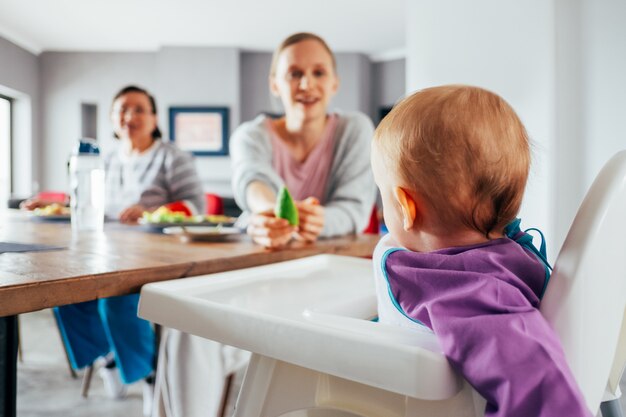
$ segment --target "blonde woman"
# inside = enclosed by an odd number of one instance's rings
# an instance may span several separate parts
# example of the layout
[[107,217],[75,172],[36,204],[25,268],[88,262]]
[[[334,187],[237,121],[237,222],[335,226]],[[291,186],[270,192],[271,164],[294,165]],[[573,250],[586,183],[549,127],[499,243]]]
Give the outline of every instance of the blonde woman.
[[[367,224],[375,201],[376,191],[369,163],[373,126],[368,117],[358,112],[330,113],[328,107],[339,86],[334,55],[323,39],[311,33],[297,33],[284,40],[274,53],[269,80],[271,93],[281,99],[286,115],[277,119],[261,116],[240,126],[232,135],[230,148],[233,167],[233,190],[236,201],[244,209],[249,233],[254,241],[266,247],[279,248],[286,245],[293,238],[310,241],[320,238],[361,232]],[[155,416],[211,417],[219,415],[227,376],[245,368],[250,354],[238,349],[176,331],[170,329],[160,352],[157,379]],[[285,184],[295,198],[301,222],[297,228],[289,226],[286,220],[274,217],[273,213],[277,192]],[[231,390],[234,399],[237,391]]]

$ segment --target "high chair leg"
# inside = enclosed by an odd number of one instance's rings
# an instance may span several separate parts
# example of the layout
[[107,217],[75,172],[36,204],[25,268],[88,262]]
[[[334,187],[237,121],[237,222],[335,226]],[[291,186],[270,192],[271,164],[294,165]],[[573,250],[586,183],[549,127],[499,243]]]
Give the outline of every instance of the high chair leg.
[[230,373],[225,379],[224,387],[221,400],[219,409],[218,414],[219,417],[226,417],[226,409],[228,401],[234,378],[234,373]]
[[619,398],[609,401],[602,402],[600,408],[602,417],[624,417],[623,411],[620,402]]
[[626,367],[626,309],[625,307],[622,319],[622,323],[614,360],[609,379],[607,388],[611,394],[618,393],[620,381]]
[[604,397],[600,407],[603,417],[625,417],[619,399],[621,395],[619,385],[626,366],[626,308],[624,312],[619,338],[617,345],[615,356]]
[[416,399],[315,371],[259,355],[253,354],[247,370],[235,412],[235,417],[276,417],[292,411],[316,408],[349,412],[362,417],[433,417],[440,416],[475,417],[484,413],[484,402],[477,406],[471,389],[468,385],[453,398],[442,401],[429,401]]

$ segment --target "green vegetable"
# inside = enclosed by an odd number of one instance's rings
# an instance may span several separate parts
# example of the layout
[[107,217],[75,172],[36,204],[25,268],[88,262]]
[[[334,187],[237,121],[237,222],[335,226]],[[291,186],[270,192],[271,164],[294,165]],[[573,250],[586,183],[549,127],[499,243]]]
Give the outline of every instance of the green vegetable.
[[167,216],[169,216],[165,213],[157,211],[154,211],[150,216],[150,221],[154,223],[166,222],[167,220]]
[[298,211],[293,200],[286,187],[283,186],[279,191],[276,202],[275,213],[276,217],[285,219],[293,226],[297,226],[299,223]]
[[166,207],[160,207],[152,213],[144,212],[143,216],[145,220],[151,223],[182,223],[188,220],[188,217],[184,213],[180,212],[173,212]]

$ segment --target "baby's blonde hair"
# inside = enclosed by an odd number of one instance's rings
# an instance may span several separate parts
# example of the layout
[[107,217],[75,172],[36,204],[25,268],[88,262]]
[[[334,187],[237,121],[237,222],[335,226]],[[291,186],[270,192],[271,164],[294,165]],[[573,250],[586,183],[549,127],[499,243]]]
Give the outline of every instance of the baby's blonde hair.
[[437,217],[443,231],[451,231],[463,227],[479,231],[488,238],[493,234],[501,234],[505,226],[514,219],[519,210],[527,180],[530,163],[529,141],[525,128],[510,105],[496,94],[480,88],[460,85],[452,85],[424,89],[404,99],[382,120],[375,133],[374,139],[376,148],[383,160],[387,169],[395,173],[402,186],[417,192]]

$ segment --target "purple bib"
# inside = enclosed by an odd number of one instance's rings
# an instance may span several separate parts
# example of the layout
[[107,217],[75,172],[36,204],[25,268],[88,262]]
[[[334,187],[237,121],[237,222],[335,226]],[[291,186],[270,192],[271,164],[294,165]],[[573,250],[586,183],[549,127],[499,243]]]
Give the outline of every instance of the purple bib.
[[477,245],[444,249],[427,253],[417,253],[400,249],[385,250],[380,259],[375,259],[387,280],[389,295],[398,309],[410,320],[421,322],[436,334],[449,361],[487,401],[486,417],[524,417],[591,416],[566,361],[558,338],[537,308],[546,278],[545,269],[534,254],[508,238],[503,238]]

